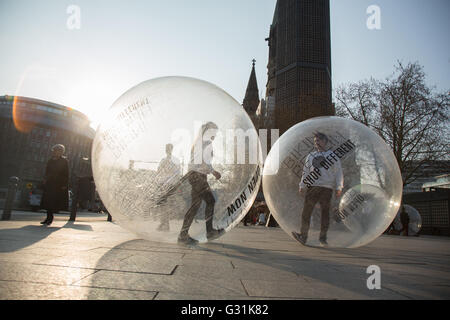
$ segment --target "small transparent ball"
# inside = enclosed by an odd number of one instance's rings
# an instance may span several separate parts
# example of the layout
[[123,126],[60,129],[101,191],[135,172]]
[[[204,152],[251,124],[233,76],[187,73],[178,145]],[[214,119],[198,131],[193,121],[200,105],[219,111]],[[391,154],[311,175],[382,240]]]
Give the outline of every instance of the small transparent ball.
[[[404,204],[405,212],[407,213],[409,222],[408,223],[408,235],[411,236],[418,236],[422,227],[422,219],[420,214],[419,211],[412,206],[410,205]],[[397,231],[403,231],[404,227],[401,220],[401,211],[402,209],[401,206],[395,218],[394,223],[394,229]]]
[[175,243],[180,239],[190,237],[201,243],[218,237],[239,223],[249,209],[256,196],[261,180],[260,170],[261,151],[257,133],[250,119],[240,104],[223,90],[212,84],[198,79],[183,77],[164,77],[146,81],[128,90],[114,102],[97,130],[93,144],[92,159],[93,174],[98,192],[107,210],[120,225],[147,240]]
[[385,231],[395,217],[401,201],[402,189],[402,180],[398,164],[389,146],[374,132],[366,126],[358,122],[338,117],[317,117],[302,122],[292,127],[282,135],[272,147],[264,165],[263,178],[263,189],[265,198],[272,214],[281,227],[291,236],[303,244],[311,246],[345,247],[352,248],[364,245],[372,241]]

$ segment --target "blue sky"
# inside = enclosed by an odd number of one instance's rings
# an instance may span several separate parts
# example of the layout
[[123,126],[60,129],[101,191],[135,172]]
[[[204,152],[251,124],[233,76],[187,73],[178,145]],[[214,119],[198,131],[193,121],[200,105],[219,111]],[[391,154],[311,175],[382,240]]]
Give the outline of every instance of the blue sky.
[[[95,122],[99,121],[106,110],[122,93],[140,82],[160,76],[179,75],[195,77],[214,83],[242,102],[251,69],[251,60],[255,57],[258,83],[261,97],[264,93],[267,76],[268,47],[264,39],[268,36],[276,0],[167,0],[161,1],[65,0],[0,0],[0,95],[7,94],[35,97],[69,106],[84,112]],[[424,66],[428,83],[442,91],[450,89],[450,45],[448,33],[450,29],[450,0],[381,0],[377,1],[355,0],[331,0],[332,70],[334,88],[343,83],[354,82],[371,77],[382,79],[392,73],[396,61],[410,62],[417,61]],[[369,5],[378,5],[381,10],[381,30],[369,30],[365,24],[369,15],[365,11]],[[71,15],[66,12],[70,4],[80,7],[80,29],[67,29],[67,21]]]

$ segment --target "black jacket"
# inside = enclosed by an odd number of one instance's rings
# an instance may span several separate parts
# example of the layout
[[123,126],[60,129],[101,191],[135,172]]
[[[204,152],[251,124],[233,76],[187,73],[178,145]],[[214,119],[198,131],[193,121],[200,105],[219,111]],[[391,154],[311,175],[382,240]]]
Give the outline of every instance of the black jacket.
[[68,210],[68,187],[69,173],[68,162],[66,158],[63,157],[55,159],[51,158],[48,162],[46,168],[44,186],[44,192],[42,197],[41,206],[42,209],[51,210],[53,211]]

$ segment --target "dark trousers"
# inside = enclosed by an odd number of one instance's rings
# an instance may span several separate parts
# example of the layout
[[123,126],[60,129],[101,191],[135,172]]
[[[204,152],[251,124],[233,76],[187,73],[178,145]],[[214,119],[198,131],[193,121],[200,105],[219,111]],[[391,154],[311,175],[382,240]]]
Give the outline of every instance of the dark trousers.
[[51,222],[53,221],[54,215],[53,217],[54,211],[52,210],[47,210],[47,216],[46,221]]
[[408,236],[409,228],[409,221],[401,221],[403,227],[404,228],[400,231],[403,232],[404,236]]
[[319,201],[321,208],[321,223],[320,240],[326,240],[329,223],[329,214],[330,204],[332,193],[332,189],[323,187],[311,187],[306,191],[305,201],[302,214],[302,220],[301,233],[305,240],[307,238],[310,226],[311,215],[315,205]]
[[202,201],[205,201],[206,205],[205,213],[206,225],[206,231],[209,232],[213,230],[213,218],[215,202],[215,199],[210,189],[210,187],[207,181],[207,175],[193,171],[187,173],[187,178],[192,187],[191,196],[191,206],[185,215],[182,228],[180,234],[181,238],[187,236],[190,227],[200,207]]

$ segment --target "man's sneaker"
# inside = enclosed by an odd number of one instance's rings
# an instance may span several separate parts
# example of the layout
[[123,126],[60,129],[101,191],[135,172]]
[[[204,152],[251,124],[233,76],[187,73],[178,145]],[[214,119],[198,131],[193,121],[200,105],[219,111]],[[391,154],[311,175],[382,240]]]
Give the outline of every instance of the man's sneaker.
[[292,232],[293,237],[299,242],[304,245],[306,244],[307,238],[300,234],[295,232]]
[[217,238],[223,234],[224,233],[224,229],[220,229],[218,230],[214,229],[210,231],[206,234],[208,240],[213,240]]
[[194,245],[198,244],[198,241],[188,236],[186,237],[180,237],[178,238],[178,242],[179,244],[190,245]]
[[327,241],[325,240],[327,239],[320,239],[319,242],[320,246],[323,247],[327,247],[328,245]]

